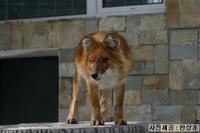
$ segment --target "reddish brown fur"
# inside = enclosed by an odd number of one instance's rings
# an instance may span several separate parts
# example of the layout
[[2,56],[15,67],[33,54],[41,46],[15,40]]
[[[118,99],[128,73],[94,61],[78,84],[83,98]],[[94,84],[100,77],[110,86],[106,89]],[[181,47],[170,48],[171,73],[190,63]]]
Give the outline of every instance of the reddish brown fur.
[[[76,113],[77,109],[77,98],[79,94],[80,84],[81,80],[84,80],[86,83],[90,101],[91,105],[91,120],[94,125],[99,125],[103,124],[103,112],[100,110],[107,110],[100,106],[100,101],[105,101],[106,97],[102,97],[102,100],[98,98],[98,89],[108,89],[106,88],[98,88],[99,84],[97,85],[94,80],[91,79],[91,74],[96,73],[100,75],[104,75],[108,74],[110,76],[107,70],[115,70],[117,75],[118,75],[117,80],[119,83],[118,85],[117,83],[115,88],[118,88],[118,95],[116,99],[115,114],[115,120],[116,124],[125,124],[123,116],[123,106],[124,92],[125,86],[123,81],[128,75],[132,69],[133,64],[133,60],[132,55],[129,49],[128,45],[123,37],[117,33],[113,32],[98,32],[90,34],[83,37],[80,42],[76,49],[75,58],[74,60],[75,70],[73,82],[73,98],[71,103],[70,110],[68,117],[68,123],[75,123],[77,122],[75,118]],[[83,39],[88,38],[92,43],[92,45],[88,47],[83,47]],[[113,40],[111,43],[107,40],[110,36],[117,40],[117,46],[111,47]],[[112,73],[111,76],[112,78]],[[102,102],[105,103],[107,102]]]

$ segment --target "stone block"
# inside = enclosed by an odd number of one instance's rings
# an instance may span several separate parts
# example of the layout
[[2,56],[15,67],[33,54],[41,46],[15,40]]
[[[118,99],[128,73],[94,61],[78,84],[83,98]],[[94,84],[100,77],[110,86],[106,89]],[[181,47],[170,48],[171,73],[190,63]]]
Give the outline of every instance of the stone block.
[[125,21],[125,17],[105,17],[101,19],[100,18],[99,25],[99,31],[124,31],[125,29],[126,24]]
[[169,82],[169,88],[172,89],[179,90],[183,89],[183,78],[184,80],[183,73],[183,62],[181,61],[173,61],[170,63],[170,67]]
[[126,92],[125,90],[125,94],[124,105],[127,106],[137,106],[142,104],[142,94],[140,90],[127,90]]
[[[159,124],[181,124],[182,123],[181,120],[163,120],[159,121]],[[167,131],[167,133],[168,133],[168,132]]]
[[169,36],[170,40],[169,40],[171,45],[196,45],[198,41],[198,31],[194,29],[183,29],[179,30],[171,30]]
[[196,120],[196,112],[194,108],[195,107],[189,106],[183,106],[181,110],[181,117],[182,123],[187,124],[194,124]]
[[166,120],[181,120],[181,106],[177,105],[169,105],[165,106],[152,106],[153,120],[157,121]]
[[53,22],[49,22],[50,27],[49,30],[48,42],[51,47],[58,48],[73,48],[77,46],[81,38],[85,33],[85,24],[84,20],[73,20],[71,21],[65,21]]
[[66,122],[67,121],[67,117],[69,110],[64,108],[59,108],[58,111],[58,122]]
[[200,44],[199,42],[199,46],[198,50],[199,48],[198,52],[199,56],[199,61],[200,59]]
[[196,111],[196,120],[200,121],[200,106],[199,105],[195,107]]
[[74,64],[72,63],[59,63],[59,77],[62,78],[69,77],[73,77],[74,71]]
[[166,19],[164,14],[155,14],[153,15],[141,15],[140,20],[140,30],[151,30],[149,31],[156,30],[161,30],[166,28]]
[[59,79],[59,108],[69,108],[71,101],[72,95],[71,97],[72,91],[72,80],[71,78],[68,78],[64,79]]
[[59,63],[70,63],[74,61],[75,49],[73,48],[67,48],[65,49],[59,49]]
[[[77,117],[78,121],[90,121],[90,110],[88,106],[79,106],[78,109],[77,113]],[[59,122],[66,122],[69,111],[69,109],[61,108],[59,108],[59,116],[58,114],[59,118]]]
[[153,60],[154,58],[154,47],[152,46],[145,46],[133,45],[135,46],[130,46],[130,48],[134,58],[134,60]]
[[142,77],[136,76],[129,76],[125,82],[125,86],[126,90],[141,90],[142,88]]
[[130,73],[133,74],[153,74],[154,72],[154,60],[137,60],[139,61],[134,61],[134,67],[132,72]]
[[155,73],[160,74],[167,74],[169,72],[169,68],[168,55],[168,46],[156,46],[155,49]]
[[198,92],[199,97],[198,100],[198,104],[200,104],[200,92]]
[[144,78],[143,83],[145,91],[148,90],[161,90],[168,89],[169,87],[169,76],[147,76],[145,77]]
[[167,26],[168,28],[172,28],[179,27],[180,25],[179,18],[178,18],[180,14],[179,9],[179,4],[178,2],[180,1],[176,0],[167,0],[166,3],[166,18]]
[[98,20],[96,19],[86,19],[85,22],[85,31],[86,29],[85,33],[87,34],[92,33],[98,31]]
[[197,45],[171,45],[170,48],[170,58],[171,60],[184,59],[197,59],[197,54],[198,56],[197,49]]
[[139,15],[136,15],[132,16],[127,16],[126,23],[126,29],[125,33],[124,31],[122,35],[124,36],[127,41],[129,45],[138,45],[139,43],[138,36],[140,21],[140,17]]
[[144,90],[142,96],[143,99],[142,100],[143,104],[160,105],[165,105],[169,104],[168,95],[168,89],[164,89],[166,90]]
[[90,121],[90,108],[87,106],[79,106],[78,108],[77,119],[80,121]]
[[9,50],[11,47],[11,24],[7,23],[3,24],[0,24],[0,50]]
[[154,40],[155,36],[155,31],[140,31],[138,34],[139,44],[142,45],[151,45],[155,44],[155,38]]
[[199,7],[200,5],[200,1],[198,0],[189,0],[191,1],[185,0],[167,0],[166,3],[166,8],[167,24],[168,28],[176,28],[195,27],[199,27],[200,25],[199,20],[200,22],[200,11]]
[[152,114],[151,105],[142,105],[138,106],[134,106],[130,107],[126,106],[124,108],[125,119],[129,121],[143,121],[148,122],[152,121]]
[[28,22],[23,24],[23,34],[24,48],[27,49],[45,48],[49,48],[48,41],[48,33],[49,35],[48,27],[48,23],[46,22]]
[[23,49],[23,26],[22,25],[24,24],[20,23],[12,23],[11,27],[12,31],[11,36],[11,49]]
[[200,89],[200,61],[192,60],[185,60],[183,61],[184,75],[184,89]]
[[198,104],[199,100],[198,102],[199,95],[197,91],[193,90],[171,90],[170,88],[169,92],[169,96],[168,99],[170,104],[175,105],[194,105]]
[[151,31],[145,30],[141,31],[138,33],[139,44],[142,45],[154,45],[167,44],[167,31],[165,30],[153,30]]
[[180,8],[180,13],[181,13],[179,17],[180,17],[181,25],[181,26],[188,27],[196,27],[198,26],[199,28],[200,24],[199,22],[200,20],[200,11],[199,7],[200,5],[200,1],[198,0],[190,0],[192,1],[184,0],[179,0]]

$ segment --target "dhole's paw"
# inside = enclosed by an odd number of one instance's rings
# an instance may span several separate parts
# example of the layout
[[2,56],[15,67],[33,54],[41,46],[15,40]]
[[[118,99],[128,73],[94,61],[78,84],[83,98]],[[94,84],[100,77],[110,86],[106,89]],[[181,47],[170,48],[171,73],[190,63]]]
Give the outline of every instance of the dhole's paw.
[[91,120],[91,125],[96,126],[100,125],[104,125],[104,121],[98,120],[93,120],[92,122]]
[[115,121],[115,125],[127,125],[127,122],[126,121],[122,119],[119,119]]
[[68,124],[77,124],[79,122],[74,118],[69,118],[67,121]]

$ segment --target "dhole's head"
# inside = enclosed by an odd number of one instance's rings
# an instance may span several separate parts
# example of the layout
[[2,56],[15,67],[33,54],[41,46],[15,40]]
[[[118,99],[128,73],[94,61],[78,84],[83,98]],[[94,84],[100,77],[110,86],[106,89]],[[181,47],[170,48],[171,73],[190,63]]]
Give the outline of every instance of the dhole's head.
[[107,34],[102,41],[97,41],[93,38],[91,36],[87,36],[82,39],[82,45],[84,50],[83,50],[86,56],[85,61],[85,65],[87,66],[86,70],[88,75],[91,80],[97,83],[104,84],[107,82],[117,82],[117,79],[119,79],[120,67],[123,63],[123,61],[121,61],[121,55],[119,48],[119,44],[117,36],[116,36],[112,34]]

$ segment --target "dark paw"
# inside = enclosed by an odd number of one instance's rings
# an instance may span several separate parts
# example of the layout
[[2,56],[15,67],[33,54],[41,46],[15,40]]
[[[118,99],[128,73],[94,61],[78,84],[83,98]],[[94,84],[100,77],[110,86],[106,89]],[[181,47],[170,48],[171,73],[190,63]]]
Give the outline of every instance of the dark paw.
[[125,120],[121,119],[115,121],[115,125],[127,125],[127,122]]
[[71,118],[67,120],[67,123],[70,124],[77,124],[78,122],[75,118]]
[[91,121],[91,125],[96,126],[100,125],[104,125],[104,121],[98,120],[93,120],[95,121]]

